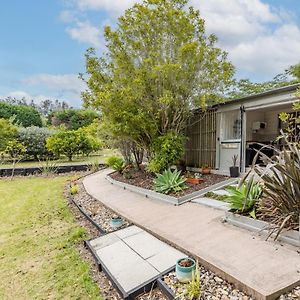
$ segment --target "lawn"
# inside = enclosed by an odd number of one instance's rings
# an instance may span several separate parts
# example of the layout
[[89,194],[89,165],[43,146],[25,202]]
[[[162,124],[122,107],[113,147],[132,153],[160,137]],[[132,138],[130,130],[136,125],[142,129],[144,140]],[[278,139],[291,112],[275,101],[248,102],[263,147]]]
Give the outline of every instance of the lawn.
[[[119,153],[117,150],[109,149],[103,149],[96,154],[88,156],[89,157],[79,156],[75,156],[71,162],[69,161],[67,157],[61,157],[61,159],[55,161],[56,164],[61,166],[72,165],[87,164],[93,162],[105,163],[107,158],[108,157],[114,155],[119,155]],[[42,163],[38,161],[20,161],[16,166],[17,168],[28,167],[41,167]],[[0,164],[0,169],[8,168],[12,168],[12,163],[9,163],[7,160]]]
[[30,177],[24,178],[16,178],[12,181],[5,179],[0,180],[0,263],[1,267],[0,278],[0,299],[101,299],[99,286],[91,279],[88,265],[81,257],[75,245],[87,237],[85,230],[77,225],[71,213],[63,196],[64,183],[72,177],[60,176],[55,178]]

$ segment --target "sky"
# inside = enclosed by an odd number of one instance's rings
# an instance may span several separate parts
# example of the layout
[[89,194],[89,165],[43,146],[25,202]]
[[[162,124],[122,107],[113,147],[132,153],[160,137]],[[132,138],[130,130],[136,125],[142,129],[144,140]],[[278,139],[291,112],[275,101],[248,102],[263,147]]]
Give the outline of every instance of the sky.
[[[38,102],[44,99],[57,99],[66,101],[72,106],[77,107],[81,105],[80,93],[85,87],[84,83],[78,79],[78,74],[85,71],[84,55],[87,48],[95,47],[99,53],[105,51],[105,45],[102,32],[105,25],[116,26],[118,16],[123,14],[125,9],[142,0],[13,0],[0,0],[0,99],[10,96],[20,98],[33,99]],[[247,78],[259,82],[272,79],[276,74],[281,73],[291,65],[300,62],[300,0],[190,0],[190,4],[200,10],[201,16],[205,19],[207,33],[215,33],[219,39],[218,46],[229,52],[229,58],[235,66],[237,78]]]

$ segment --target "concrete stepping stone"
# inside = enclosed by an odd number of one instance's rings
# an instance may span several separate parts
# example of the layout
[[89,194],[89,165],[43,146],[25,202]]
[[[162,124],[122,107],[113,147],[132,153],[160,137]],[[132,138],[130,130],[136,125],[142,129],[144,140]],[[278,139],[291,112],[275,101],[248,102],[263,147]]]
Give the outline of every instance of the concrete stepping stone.
[[229,204],[222,201],[216,200],[212,198],[205,197],[201,197],[191,201],[194,203],[197,203],[203,205],[214,208],[219,209],[226,211],[229,209],[228,205]]
[[221,190],[217,190],[213,191],[214,194],[222,196],[226,196],[229,195],[229,192],[223,189],[219,189]]
[[177,260],[187,255],[168,245],[142,229],[136,226],[129,226],[129,227],[110,233],[87,242],[87,244],[97,259],[102,268],[116,285],[118,290],[124,299],[135,293],[142,292],[144,287],[174,267]]

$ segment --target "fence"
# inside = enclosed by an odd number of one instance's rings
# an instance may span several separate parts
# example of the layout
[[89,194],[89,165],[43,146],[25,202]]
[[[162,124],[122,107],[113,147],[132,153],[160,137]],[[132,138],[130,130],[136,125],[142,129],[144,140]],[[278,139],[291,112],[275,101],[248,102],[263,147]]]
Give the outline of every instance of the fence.
[[187,166],[196,167],[200,167],[204,165],[207,165],[215,169],[216,157],[216,110],[211,109],[204,112],[197,112],[190,118],[188,126],[186,132],[188,139],[186,146],[185,158]]

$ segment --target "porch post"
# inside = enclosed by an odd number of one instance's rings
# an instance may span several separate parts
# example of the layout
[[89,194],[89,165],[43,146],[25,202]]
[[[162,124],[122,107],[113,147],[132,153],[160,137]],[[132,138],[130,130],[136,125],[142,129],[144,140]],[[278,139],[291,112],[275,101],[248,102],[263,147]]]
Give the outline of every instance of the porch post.
[[244,106],[243,105],[240,107],[241,119],[241,133],[240,152],[240,171],[242,174],[245,173],[245,163],[246,145],[246,111]]

